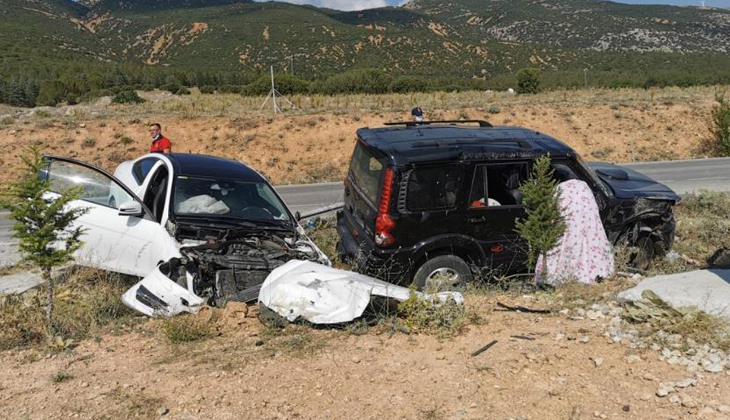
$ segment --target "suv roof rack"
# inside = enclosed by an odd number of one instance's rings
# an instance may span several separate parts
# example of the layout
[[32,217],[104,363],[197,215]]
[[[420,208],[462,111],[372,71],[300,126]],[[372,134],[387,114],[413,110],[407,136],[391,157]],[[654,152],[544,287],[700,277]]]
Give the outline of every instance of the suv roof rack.
[[456,125],[454,124],[474,123],[478,123],[481,128],[491,128],[494,126],[487,121],[483,120],[438,120],[434,121],[412,121],[390,122],[384,123],[384,125],[389,126],[400,125],[404,125],[408,127],[412,127],[424,125],[437,124],[449,124]]

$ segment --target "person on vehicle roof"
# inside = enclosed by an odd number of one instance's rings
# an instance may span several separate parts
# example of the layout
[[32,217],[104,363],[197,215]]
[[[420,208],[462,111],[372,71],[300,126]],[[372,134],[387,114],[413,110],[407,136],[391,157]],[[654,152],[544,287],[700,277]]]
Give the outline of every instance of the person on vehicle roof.
[[158,123],[152,123],[149,128],[150,134],[152,138],[152,143],[150,149],[150,153],[156,153],[171,154],[171,141],[167,138],[162,135],[161,129],[161,125]]

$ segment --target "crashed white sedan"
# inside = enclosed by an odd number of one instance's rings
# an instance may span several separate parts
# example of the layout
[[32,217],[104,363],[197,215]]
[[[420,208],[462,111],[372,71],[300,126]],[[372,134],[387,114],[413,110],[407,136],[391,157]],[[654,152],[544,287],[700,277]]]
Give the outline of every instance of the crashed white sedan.
[[150,316],[168,316],[187,311],[192,312],[204,304],[223,306],[228,301],[253,301],[257,299],[261,285],[271,271],[292,259],[313,261],[330,266],[330,261],[308,237],[270,184],[254,170],[239,162],[218,157],[190,154],[150,154],[118,165],[114,177],[94,166],[65,157],[47,156],[48,165],[41,175],[47,177],[54,191],[59,192],[69,188],[81,188],[81,197],[69,205],[88,208],[88,212],[76,221],[85,229],[83,246],[76,254],[77,264],[138,276],[144,278],[124,294],[123,301],[128,306]]

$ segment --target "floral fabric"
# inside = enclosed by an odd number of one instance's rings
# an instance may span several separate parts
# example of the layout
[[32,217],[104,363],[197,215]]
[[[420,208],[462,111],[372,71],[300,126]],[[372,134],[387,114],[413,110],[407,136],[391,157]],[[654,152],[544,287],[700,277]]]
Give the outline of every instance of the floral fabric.
[[600,216],[598,207],[591,189],[584,181],[576,180],[571,180],[561,183],[556,187],[560,192],[559,204],[566,223],[565,233],[559,242],[547,255],[547,278],[543,279],[540,275],[543,263],[542,256],[538,258],[536,270],[536,280],[553,284],[571,280],[575,280],[585,283],[593,283],[599,278],[607,278],[613,273],[614,267],[613,251],[606,235]]

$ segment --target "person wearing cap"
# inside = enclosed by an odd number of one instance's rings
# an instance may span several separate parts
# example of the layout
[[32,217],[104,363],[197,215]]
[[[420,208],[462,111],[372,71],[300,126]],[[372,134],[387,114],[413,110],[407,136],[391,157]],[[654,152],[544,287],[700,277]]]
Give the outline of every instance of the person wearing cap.
[[418,107],[416,107],[412,109],[411,114],[415,122],[422,122],[423,120],[423,112],[422,108]]
[[171,141],[167,138],[162,135],[161,130],[161,125],[158,123],[151,123],[149,129],[150,127],[150,134],[152,138],[152,143],[150,147],[150,153],[156,153],[171,154]]

